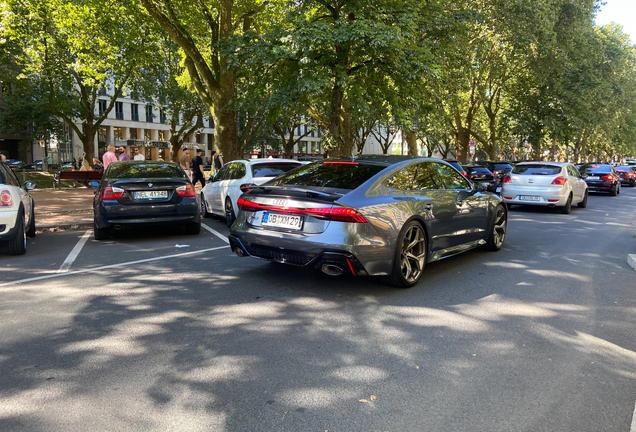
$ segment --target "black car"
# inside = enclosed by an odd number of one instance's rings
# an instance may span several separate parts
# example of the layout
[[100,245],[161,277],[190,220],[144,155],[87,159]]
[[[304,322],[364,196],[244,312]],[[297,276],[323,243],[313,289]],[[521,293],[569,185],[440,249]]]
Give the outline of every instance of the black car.
[[181,167],[177,163],[160,161],[128,161],[111,163],[105,172],[95,194],[94,203],[94,235],[96,240],[108,239],[112,229],[153,225],[184,225],[188,234],[199,234],[201,225],[199,208],[194,187]]
[[452,166],[463,175],[466,176],[467,172],[457,160],[443,160],[448,163]]
[[589,192],[609,192],[610,196],[615,196],[620,193],[621,179],[614,167],[608,164],[601,164],[590,163],[582,165],[578,170],[587,184]]
[[636,187],[636,170],[634,166],[619,166],[614,169],[620,177],[621,181],[621,184],[625,184],[631,187]]
[[27,164],[20,160],[6,160],[5,163],[13,170],[21,170],[27,168]]
[[478,182],[485,186],[487,191],[495,192],[495,179],[493,173],[487,168],[483,166],[470,166],[465,166],[464,168],[466,172],[466,177],[470,180],[474,182]]
[[481,162],[480,160],[479,164],[489,169],[493,174],[495,178],[502,178],[512,170],[513,168],[511,164],[507,162],[499,161],[492,162],[488,161]]

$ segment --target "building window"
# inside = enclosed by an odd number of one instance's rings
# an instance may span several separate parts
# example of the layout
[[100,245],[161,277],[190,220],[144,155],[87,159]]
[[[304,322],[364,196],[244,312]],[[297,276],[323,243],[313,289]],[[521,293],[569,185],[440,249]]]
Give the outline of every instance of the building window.
[[158,133],[158,140],[162,141],[166,141],[166,131],[162,130],[159,130]]
[[321,146],[320,142],[313,142],[312,145],[312,154],[321,154]]
[[211,116],[208,120],[208,124],[209,128],[214,128],[214,121],[212,117]]
[[129,95],[129,98],[132,99],[136,100],[137,98],[137,94],[135,92],[131,91]]
[[203,143],[203,138],[201,133],[196,133],[195,137],[196,143]]
[[153,121],[153,117],[152,106],[150,105],[146,105],[146,122],[148,122],[152,123]]
[[99,95],[102,96],[107,96],[107,90],[105,86],[101,86],[99,91]]
[[304,126],[304,133],[307,134],[308,132],[308,126],[306,123]]
[[107,127],[100,127],[99,131],[98,132],[98,142],[101,142],[106,143],[107,137]]
[[99,114],[100,116],[104,114],[105,111],[106,113],[107,107],[107,101],[105,100],[99,100]]
[[138,129],[136,128],[130,128],[129,132],[130,134],[130,139],[136,140],[137,138],[138,140]]
[[144,139],[147,140],[151,140],[151,130],[147,129],[145,129],[144,132]]
[[123,141],[124,139],[124,133],[123,128],[119,127],[115,127],[113,128],[114,136],[114,140],[117,141]]
[[298,145],[298,153],[305,154],[307,153],[307,141],[300,141]]
[[160,122],[161,124],[165,124],[166,122],[166,117],[165,113],[163,109],[160,109]]
[[116,119],[121,120],[125,119],[124,118],[123,107],[123,103],[121,102],[116,102],[115,105]]
[[138,105],[136,104],[131,104],[131,120],[134,121],[139,121]]

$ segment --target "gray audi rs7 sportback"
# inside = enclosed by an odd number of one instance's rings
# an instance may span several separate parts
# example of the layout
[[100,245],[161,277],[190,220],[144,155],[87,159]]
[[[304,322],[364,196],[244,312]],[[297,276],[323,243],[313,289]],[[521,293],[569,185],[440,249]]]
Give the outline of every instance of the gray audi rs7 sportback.
[[382,276],[393,286],[410,287],[419,281],[426,263],[442,259],[482,245],[495,252],[502,247],[506,234],[507,210],[500,197],[485,191],[482,185],[472,183],[448,163],[437,159],[402,156],[361,156],[347,159],[316,162],[294,169],[242,195],[238,202],[240,212],[230,231],[230,244],[236,254],[299,266],[309,266],[321,269],[324,273],[335,276],[343,274]]

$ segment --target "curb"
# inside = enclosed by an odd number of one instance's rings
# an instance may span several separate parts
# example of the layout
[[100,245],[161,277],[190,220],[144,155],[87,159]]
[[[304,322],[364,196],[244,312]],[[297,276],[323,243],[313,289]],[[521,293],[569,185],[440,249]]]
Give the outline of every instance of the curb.
[[636,254],[628,254],[627,261],[630,266],[635,270],[636,270]]

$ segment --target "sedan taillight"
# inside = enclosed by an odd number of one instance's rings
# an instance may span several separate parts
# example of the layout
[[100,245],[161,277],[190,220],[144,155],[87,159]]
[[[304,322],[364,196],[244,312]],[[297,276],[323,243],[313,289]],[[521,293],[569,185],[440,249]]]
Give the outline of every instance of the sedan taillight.
[[503,182],[506,183],[512,183],[511,178],[510,176],[506,176],[503,178]]
[[237,203],[240,210],[252,212],[259,211],[270,211],[286,213],[304,214],[321,219],[343,222],[358,223],[367,223],[367,220],[359,213],[355,209],[343,207],[306,208],[298,208],[275,206],[261,204],[241,198],[239,198]]
[[0,207],[10,207],[13,205],[12,198],[10,191],[5,189],[5,190],[0,191]]
[[124,194],[124,190],[120,188],[108,186],[103,189],[102,190],[100,196],[102,200],[115,200],[121,198]]
[[628,177],[632,177],[634,174],[630,172],[627,172],[625,175]]
[[187,184],[176,189],[177,194],[181,197],[194,197],[196,196],[196,192],[195,187],[191,184]]
[[562,176],[558,176],[560,177],[556,177],[552,182],[553,185],[565,185],[568,179]]
[[241,184],[239,188],[244,193],[249,191],[255,187],[257,187],[257,185],[252,183],[247,183],[245,184]]
[[614,178],[614,176],[610,174],[608,175],[606,175],[600,178],[603,180],[608,181],[612,181]]

